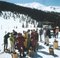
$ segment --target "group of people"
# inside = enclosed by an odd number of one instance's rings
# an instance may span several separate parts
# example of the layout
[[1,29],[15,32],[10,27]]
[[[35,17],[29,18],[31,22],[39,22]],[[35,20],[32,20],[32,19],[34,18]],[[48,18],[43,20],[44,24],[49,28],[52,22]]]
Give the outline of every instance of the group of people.
[[44,33],[44,44],[49,45],[49,38],[51,38],[50,29],[48,28],[41,28],[39,32],[40,36],[40,42],[43,42],[43,38],[42,36]]
[[[59,33],[60,29],[59,31],[59,26],[57,26],[51,29],[47,28],[49,27],[41,28],[39,34],[40,32],[39,36],[40,34],[40,41],[43,41],[42,38],[43,33],[44,35],[44,44],[49,45],[49,38],[54,37],[54,38],[58,38]],[[52,29],[52,33],[51,31]]]
[[[38,48],[39,35],[40,37],[40,41],[42,42],[43,41],[41,36],[43,33],[44,32],[44,44],[49,45],[49,38],[51,38],[50,29],[49,28],[45,28],[45,29],[40,29],[38,34],[38,28],[36,31],[35,29],[31,30],[23,31],[23,35],[22,33],[17,33],[14,29],[13,32],[9,33],[9,31],[6,35],[5,33],[4,40],[4,51],[9,48],[7,48],[8,46],[8,38],[10,41],[10,46],[11,44],[10,52],[15,52],[15,48],[16,49],[19,51],[20,55],[21,58],[22,54],[24,57],[24,51],[27,51],[27,55],[28,54],[30,49],[31,49],[35,52]],[[58,31],[59,33],[59,28],[56,28],[55,31],[54,35],[56,38]],[[45,32],[43,31],[45,30]]]
[[27,55],[29,53],[29,49],[31,49],[35,52],[37,48],[38,40],[38,34],[36,30],[35,29],[31,30],[23,31],[23,35],[22,33],[17,33],[14,29],[13,32],[9,33],[9,31],[6,35],[5,33],[4,40],[4,51],[8,49],[8,43],[9,45],[8,40],[9,39],[11,47],[10,48],[10,52],[13,52],[11,53],[15,52],[15,48],[16,49],[19,51],[20,55],[21,58],[22,54],[24,57],[24,51],[27,51]]

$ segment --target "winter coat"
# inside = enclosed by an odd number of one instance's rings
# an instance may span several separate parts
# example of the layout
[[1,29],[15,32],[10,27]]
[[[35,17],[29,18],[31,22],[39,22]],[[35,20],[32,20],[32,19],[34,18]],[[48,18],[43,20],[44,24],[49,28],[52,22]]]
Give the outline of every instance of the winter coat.
[[36,46],[37,40],[33,38],[32,37],[31,44],[32,47]]
[[7,44],[8,42],[9,34],[11,33],[7,33],[4,37],[4,44]]
[[36,32],[35,36],[37,41],[38,41],[38,33],[36,31],[35,34]]
[[31,38],[30,37],[30,33],[28,33],[27,45],[28,50],[30,47]]
[[23,34],[18,33],[17,42],[17,46],[20,50],[21,47],[24,47],[24,41],[25,41],[23,36],[21,35]]
[[11,46],[14,45],[15,39],[13,34],[11,34],[10,39]]
[[31,35],[31,39],[35,38],[35,34],[36,36],[35,32],[32,32]]
[[41,36],[43,34],[43,30],[41,29],[39,33],[40,33]]
[[23,36],[25,40],[24,43],[25,48],[27,48],[27,46],[28,34],[26,32]]
[[50,29],[47,29],[46,32],[46,37],[47,35],[50,39],[51,38]]
[[34,47],[36,45],[37,41],[36,37],[37,39],[36,35],[36,34],[37,33],[33,32],[31,34],[31,45]]

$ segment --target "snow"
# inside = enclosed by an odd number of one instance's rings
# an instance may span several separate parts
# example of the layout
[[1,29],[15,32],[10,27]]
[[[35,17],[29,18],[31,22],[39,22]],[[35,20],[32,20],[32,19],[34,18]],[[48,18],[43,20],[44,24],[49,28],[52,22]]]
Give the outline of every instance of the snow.
[[[41,9],[39,8],[45,6],[41,4],[36,2],[32,2],[34,3],[29,3],[21,4],[17,3],[17,5],[20,5],[25,7],[29,7],[39,9]],[[38,7],[38,5],[39,5],[39,6]]]
[[[33,28],[33,25],[32,28],[31,28],[31,24],[29,28],[22,28],[21,24],[23,23],[21,21],[19,24],[19,20],[14,21],[12,17],[11,18],[7,20],[5,19],[1,16],[0,17],[0,58],[12,58],[11,54],[3,52],[3,45],[4,47],[3,42],[3,38],[4,40],[3,36],[4,36],[6,32],[12,32],[13,28],[14,29],[18,32],[24,33],[23,32],[23,30],[26,30],[27,32],[27,29],[34,29],[36,28]],[[59,33],[59,38],[57,39],[59,47],[57,48],[59,49],[54,49],[54,57],[53,55],[49,55],[49,46],[44,45],[44,42],[43,44],[44,40],[44,34],[42,35],[43,41],[43,42],[40,42],[40,38],[39,40],[38,44],[39,42],[39,48],[37,52],[34,57],[35,58],[60,58],[60,31]],[[49,39],[51,45],[53,45],[54,39],[56,38],[53,38]],[[15,26],[19,27],[17,29],[13,27]],[[9,46],[8,49],[10,46],[9,44]],[[18,19],[17,17],[16,19]],[[1,52],[2,52],[2,53],[1,54]]]
[[2,53],[4,54],[0,54],[0,58],[12,58],[10,54],[6,53]]
[[32,2],[34,3],[24,3],[26,4],[15,3],[16,5],[25,6],[23,7],[33,8],[44,11],[48,11],[53,12],[51,11],[55,12],[59,12],[60,14],[60,6],[48,6],[41,4],[37,2]]

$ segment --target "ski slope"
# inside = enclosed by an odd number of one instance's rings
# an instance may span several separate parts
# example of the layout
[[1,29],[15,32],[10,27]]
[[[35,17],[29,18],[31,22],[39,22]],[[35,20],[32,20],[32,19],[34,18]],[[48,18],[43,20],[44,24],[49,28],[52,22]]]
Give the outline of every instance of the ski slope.
[[[19,21],[18,18],[16,17],[17,20],[15,22],[12,17],[9,19],[8,20],[4,19],[2,16],[0,16],[0,58],[12,58],[11,54],[3,52],[3,47],[5,46],[3,45],[3,40],[5,39],[3,38],[6,32],[7,33],[7,32],[12,32],[13,29],[16,30],[17,32],[20,32],[23,33],[23,30],[26,30],[27,31],[27,29],[37,29],[33,27],[33,25],[30,24],[30,27],[29,28],[22,28],[22,22],[19,23]],[[53,55],[49,55],[49,46],[44,45],[44,35],[42,35],[42,38],[43,38],[43,42],[40,42],[40,41],[38,42],[39,43],[39,48],[38,51],[35,53],[35,56],[31,58],[60,58],[60,33],[59,33],[59,38],[57,40],[58,41],[58,44],[59,46],[58,49],[54,49],[54,56]],[[53,45],[53,43],[55,38],[52,38],[48,40],[51,42],[49,44]],[[17,28],[14,27],[14,26],[17,26]],[[7,47],[10,48],[10,45]],[[26,58],[27,58],[27,55]],[[40,39],[39,39],[40,40]],[[28,58],[29,58],[29,57]]]

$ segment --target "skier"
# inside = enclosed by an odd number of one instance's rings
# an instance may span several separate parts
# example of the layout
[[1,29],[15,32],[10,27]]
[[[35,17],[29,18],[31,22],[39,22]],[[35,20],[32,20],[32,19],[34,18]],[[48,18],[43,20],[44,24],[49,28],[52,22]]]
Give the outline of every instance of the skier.
[[51,38],[50,33],[50,29],[48,28],[46,28],[45,39],[45,43],[48,47],[49,43],[49,38]]
[[17,48],[20,54],[20,57],[22,58],[24,55],[24,40],[25,42],[24,38],[21,33],[18,33],[17,42]]
[[17,33],[14,29],[13,32],[14,37],[16,37]]
[[28,42],[27,44],[28,37],[28,33],[25,31],[23,31],[24,35],[23,36],[25,40],[24,43],[25,50],[27,50],[27,46]]
[[14,51],[15,41],[13,33],[11,33],[10,40],[11,47],[10,52],[13,53]]
[[55,29],[55,34],[54,32],[55,38],[58,38],[59,28],[59,27],[58,25]]
[[16,49],[16,44],[17,36],[18,36],[16,31],[14,30],[13,29],[14,40],[14,44]]
[[30,41],[31,42],[30,30],[28,30],[27,33],[27,55],[30,48],[30,43],[31,45]]
[[9,31],[6,35],[5,33],[4,40],[4,51],[7,50],[8,44],[9,33],[10,35]]
[[40,40],[42,43],[42,38],[43,30],[41,27],[39,34],[40,32]]
[[36,35],[36,31],[34,30],[32,30],[31,35],[31,45],[34,51],[36,51],[36,46],[37,42],[36,37],[37,39]]

